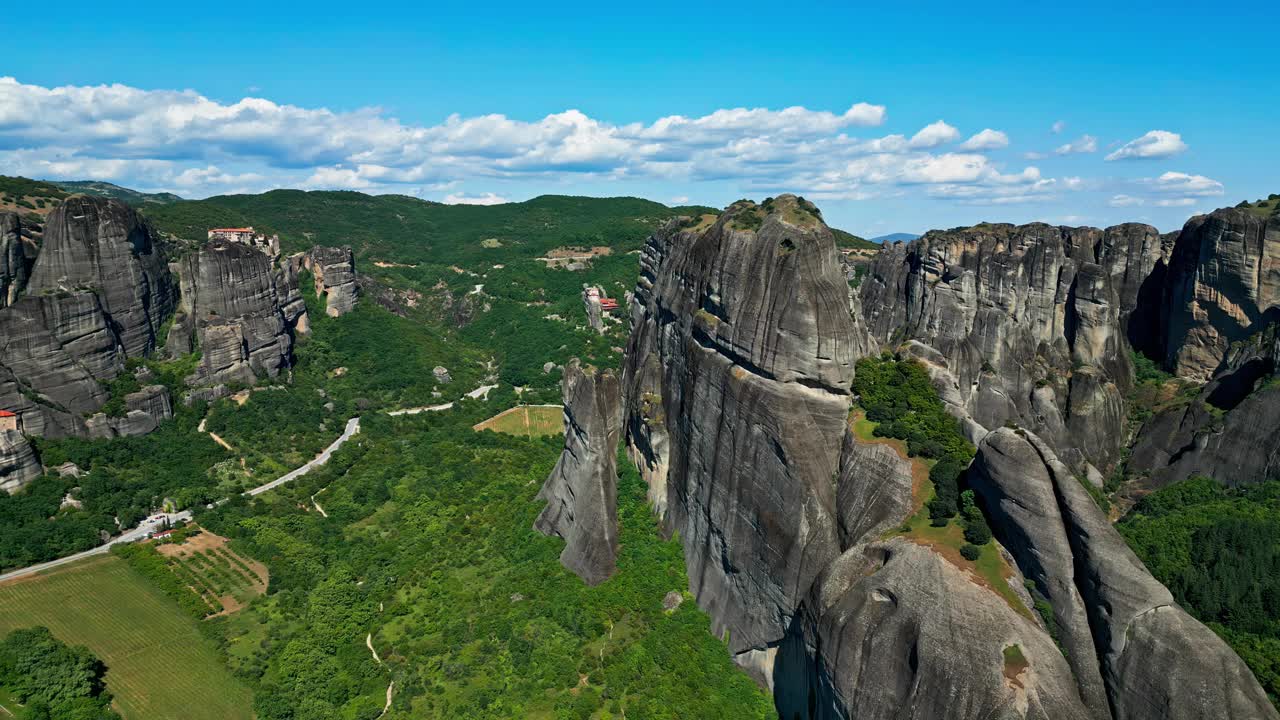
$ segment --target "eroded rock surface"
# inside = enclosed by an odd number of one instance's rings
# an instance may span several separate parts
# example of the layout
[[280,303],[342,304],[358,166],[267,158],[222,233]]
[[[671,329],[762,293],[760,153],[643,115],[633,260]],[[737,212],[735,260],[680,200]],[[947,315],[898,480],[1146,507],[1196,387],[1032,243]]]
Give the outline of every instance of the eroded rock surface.
[[1106,229],[1057,227],[1041,224],[1019,226],[986,224],[964,229],[931,232],[916,241],[884,247],[861,286],[861,305],[870,333],[884,346],[914,339],[936,353],[934,365],[950,374],[951,403],[981,429],[1000,427],[1010,420],[1033,429],[1051,443],[1072,467],[1096,466],[1105,470],[1117,461],[1125,439],[1125,395],[1132,377],[1127,339],[1150,345],[1151,314],[1162,291],[1160,279],[1171,242],[1150,226],[1131,224]]
[[0,430],[0,490],[13,494],[42,474],[43,469],[32,448],[24,435],[16,430]]
[[618,546],[617,493],[617,453],[622,424],[622,400],[619,379],[613,371],[584,368],[575,360],[566,366],[563,381],[565,444],[561,457],[537,497],[548,503],[533,525],[541,533],[565,538],[566,545],[560,557],[561,563],[591,586],[602,582],[615,572]]
[[[969,479],[989,511],[996,536],[1009,548],[1020,568],[1050,602],[1082,696],[1098,717],[1109,707],[1113,718],[1190,718],[1280,718],[1249,670],[1221,639],[1178,607],[1167,589],[1152,577],[1067,467],[1059,461],[1047,443],[1028,431],[1000,428],[983,439]],[[1105,690],[1107,705],[1102,705],[1100,693]]]
[[[189,383],[193,385],[214,385],[222,383],[252,384],[260,376],[274,377],[291,366],[294,334],[305,330],[306,310],[298,293],[296,273],[287,266],[276,268],[268,255],[246,244],[214,240],[183,259],[180,270],[182,293],[179,323],[189,329],[179,332],[192,337],[202,354],[201,363]],[[190,348],[175,348],[178,353]]]
[[28,273],[21,232],[21,224],[18,214],[9,212],[0,212],[0,308],[10,305],[14,302],[25,287]]
[[1192,218],[1179,234],[1170,262],[1166,294],[1166,361],[1168,368],[1180,376],[1206,381],[1220,369],[1232,343],[1242,341],[1271,322],[1280,321],[1280,214],[1265,219],[1242,209],[1227,208]]
[[341,316],[353,310],[356,304],[359,292],[356,275],[354,256],[350,247],[324,247],[318,246],[311,249],[304,257],[304,265],[313,275],[317,296],[324,296],[326,300],[326,314],[333,317]]

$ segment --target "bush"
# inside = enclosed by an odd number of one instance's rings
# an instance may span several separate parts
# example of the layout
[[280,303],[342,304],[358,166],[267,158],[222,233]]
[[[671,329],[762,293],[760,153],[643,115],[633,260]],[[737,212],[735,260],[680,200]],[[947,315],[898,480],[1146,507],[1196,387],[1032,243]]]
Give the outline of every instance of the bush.
[[966,560],[975,561],[981,556],[981,548],[973,544],[967,543],[960,548],[960,553]]

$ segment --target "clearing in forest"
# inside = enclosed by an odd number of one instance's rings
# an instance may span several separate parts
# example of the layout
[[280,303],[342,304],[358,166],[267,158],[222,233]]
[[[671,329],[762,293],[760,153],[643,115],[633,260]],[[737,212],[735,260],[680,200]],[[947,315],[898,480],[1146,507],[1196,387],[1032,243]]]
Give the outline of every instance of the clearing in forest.
[[0,633],[41,624],[66,643],[85,645],[107,665],[106,685],[114,697],[114,706],[126,720],[153,720],[161,718],[182,718],[186,720],[252,720],[252,693],[230,673],[210,644],[197,629],[196,621],[129,567],[123,559],[107,555],[63,566],[47,572],[0,584]]
[[225,538],[203,530],[182,542],[158,544],[156,550],[170,560],[170,569],[181,580],[203,597],[206,602],[217,611],[214,616],[233,613],[241,609],[253,598],[265,593],[270,578],[267,569],[263,564],[233,552]]
[[562,434],[564,430],[563,425],[563,407],[559,405],[528,405],[511,408],[473,426],[476,431],[488,430],[523,437],[537,437]]

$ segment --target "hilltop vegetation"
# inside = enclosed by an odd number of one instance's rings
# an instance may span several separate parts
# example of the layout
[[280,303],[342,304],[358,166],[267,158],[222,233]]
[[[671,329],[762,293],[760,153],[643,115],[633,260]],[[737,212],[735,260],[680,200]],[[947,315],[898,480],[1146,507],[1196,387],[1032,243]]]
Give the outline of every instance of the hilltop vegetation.
[[168,203],[180,201],[184,198],[172,193],[146,193],[119,186],[112,183],[99,181],[54,181],[50,184],[70,193],[107,197],[117,199],[132,205],[151,203]]
[[1253,202],[1243,201],[1235,207],[1246,210],[1262,217],[1280,214],[1280,194],[1273,193],[1267,197]]

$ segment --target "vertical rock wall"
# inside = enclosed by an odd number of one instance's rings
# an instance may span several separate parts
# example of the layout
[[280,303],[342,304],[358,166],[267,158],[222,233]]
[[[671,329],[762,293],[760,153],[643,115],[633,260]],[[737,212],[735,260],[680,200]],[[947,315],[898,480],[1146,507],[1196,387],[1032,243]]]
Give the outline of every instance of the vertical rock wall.
[[537,497],[548,503],[533,525],[539,532],[564,538],[567,544],[561,555],[561,563],[591,585],[601,583],[615,572],[618,547],[617,492],[617,470],[616,461],[622,421],[621,391],[618,377],[613,371],[584,368],[575,360],[565,366],[563,382],[565,445],[561,457]]

